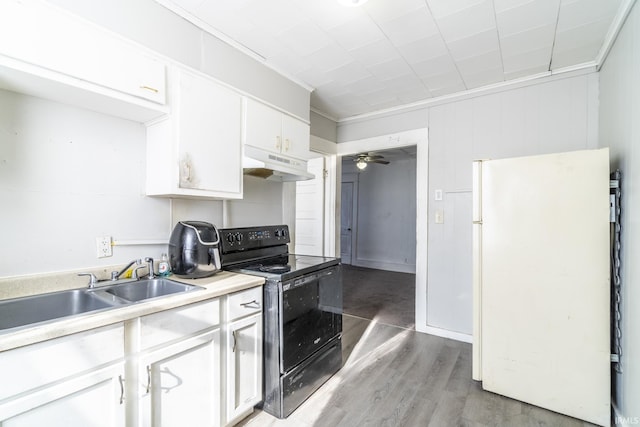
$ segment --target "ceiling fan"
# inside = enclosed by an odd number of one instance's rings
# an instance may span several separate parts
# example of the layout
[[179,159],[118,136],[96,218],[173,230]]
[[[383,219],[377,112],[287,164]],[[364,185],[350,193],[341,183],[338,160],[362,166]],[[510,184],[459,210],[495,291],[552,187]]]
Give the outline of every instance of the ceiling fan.
[[383,160],[384,156],[378,154],[370,153],[362,153],[355,155],[353,160],[358,168],[358,169],[363,170],[366,168],[368,163],[389,164],[389,161]]

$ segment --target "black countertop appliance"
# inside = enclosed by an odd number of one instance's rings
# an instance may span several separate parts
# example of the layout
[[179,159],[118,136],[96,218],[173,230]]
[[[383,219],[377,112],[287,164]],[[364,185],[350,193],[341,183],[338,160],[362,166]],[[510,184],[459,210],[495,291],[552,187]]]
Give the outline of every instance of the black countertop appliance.
[[219,236],[216,227],[210,223],[199,221],[179,221],[174,228],[169,241],[169,259],[173,274],[185,278],[201,278],[211,276],[222,269],[219,251]]

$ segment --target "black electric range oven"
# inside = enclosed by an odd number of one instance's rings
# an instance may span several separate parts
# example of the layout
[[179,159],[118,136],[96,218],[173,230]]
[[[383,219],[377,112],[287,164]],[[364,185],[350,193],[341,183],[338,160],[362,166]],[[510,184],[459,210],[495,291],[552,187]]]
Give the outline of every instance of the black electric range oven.
[[288,254],[289,231],[286,225],[226,229],[220,229],[222,266],[225,270],[264,277],[264,391],[263,410],[279,418],[286,418],[342,366],[342,278],[340,260],[336,258]]

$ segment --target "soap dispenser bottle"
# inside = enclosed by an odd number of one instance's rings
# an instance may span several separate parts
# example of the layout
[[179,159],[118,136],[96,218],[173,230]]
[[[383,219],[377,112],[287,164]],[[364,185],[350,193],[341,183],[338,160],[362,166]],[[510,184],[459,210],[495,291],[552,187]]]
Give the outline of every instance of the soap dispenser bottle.
[[159,261],[158,268],[158,272],[160,276],[165,277],[169,276],[170,272],[170,266],[166,252],[161,255],[161,260]]

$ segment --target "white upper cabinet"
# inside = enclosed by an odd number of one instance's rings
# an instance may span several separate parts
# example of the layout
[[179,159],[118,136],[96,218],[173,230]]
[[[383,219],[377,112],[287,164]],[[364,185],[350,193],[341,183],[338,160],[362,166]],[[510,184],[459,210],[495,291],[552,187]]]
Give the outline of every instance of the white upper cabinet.
[[0,87],[100,111],[141,121],[157,117],[167,112],[162,106],[166,99],[165,65],[151,56],[142,48],[71,14],[36,0],[7,0],[0,2]]
[[242,99],[241,95],[221,85],[212,79],[200,73],[176,66],[169,69],[169,83],[171,114],[165,119],[149,126],[147,130],[147,195],[217,199],[233,199],[242,197],[242,149],[241,142],[242,120]]
[[282,154],[286,156],[305,160],[309,155],[310,126],[305,123],[290,116],[252,99],[246,99],[245,132],[245,144],[264,149],[270,152]]

